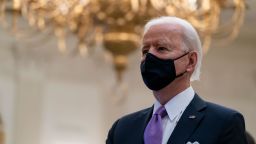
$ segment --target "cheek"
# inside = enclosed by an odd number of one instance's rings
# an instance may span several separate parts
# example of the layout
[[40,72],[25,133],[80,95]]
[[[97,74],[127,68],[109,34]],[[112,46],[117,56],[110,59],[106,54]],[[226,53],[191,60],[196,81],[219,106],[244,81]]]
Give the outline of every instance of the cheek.
[[145,59],[145,55],[143,56],[141,56],[141,61],[142,63]]
[[174,64],[175,64],[176,74],[177,75],[184,72],[186,69],[186,65],[187,65],[185,61],[175,61]]

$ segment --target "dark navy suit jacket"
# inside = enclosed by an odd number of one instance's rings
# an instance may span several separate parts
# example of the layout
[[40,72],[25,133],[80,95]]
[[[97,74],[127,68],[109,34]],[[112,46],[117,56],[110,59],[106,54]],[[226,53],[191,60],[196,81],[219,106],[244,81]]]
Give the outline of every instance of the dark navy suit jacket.
[[[200,98],[196,93],[195,96],[182,115],[170,137],[167,144],[185,144],[188,142],[192,143],[197,141],[200,144],[247,144],[245,133],[245,128],[244,119],[242,115],[236,111],[217,105],[212,103],[206,102]],[[116,121],[113,125],[109,132],[106,142],[106,144],[144,144],[143,136],[145,128],[151,117],[153,111],[153,107],[151,107],[129,115],[123,117]]]

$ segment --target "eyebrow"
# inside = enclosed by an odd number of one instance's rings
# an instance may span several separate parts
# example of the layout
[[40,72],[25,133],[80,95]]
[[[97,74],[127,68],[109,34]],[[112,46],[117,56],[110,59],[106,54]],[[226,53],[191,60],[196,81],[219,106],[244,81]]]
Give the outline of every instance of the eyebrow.
[[[156,44],[153,45],[169,45],[167,46],[172,45],[170,43],[165,40],[160,40],[154,43]],[[142,46],[149,45],[147,42],[143,42],[142,45]]]
[[162,46],[166,47],[166,48],[171,50],[171,48],[172,50],[174,46],[173,45],[170,41],[164,40],[162,40],[158,42],[157,45],[158,46]]
[[143,41],[141,46],[141,50],[142,50],[153,44],[155,46],[162,46],[166,47],[166,48],[171,50],[175,48],[175,47],[174,43],[172,39],[169,39],[165,37],[166,38],[162,38],[152,42],[153,41]]

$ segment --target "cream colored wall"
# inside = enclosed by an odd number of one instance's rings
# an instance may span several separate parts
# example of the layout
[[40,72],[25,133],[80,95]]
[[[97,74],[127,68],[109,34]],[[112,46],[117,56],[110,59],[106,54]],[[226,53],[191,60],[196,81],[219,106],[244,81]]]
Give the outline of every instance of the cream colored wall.
[[[102,49],[96,48],[97,53],[92,53],[91,56],[85,58],[74,56],[66,56],[58,53],[54,39],[47,42],[37,43],[32,46],[21,41],[17,43],[12,38],[0,30],[0,110],[5,126],[4,128],[7,136],[7,144],[100,144],[104,143],[108,130],[114,121],[123,115],[151,106],[154,101],[152,94],[144,85],[141,79],[139,68],[139,64],[140,56],[139,51],[129,58],[130,62],[129,68],[124,75],[125,84],[121,85],[122,90],[116,89],[115,76],[110,63],[104,61]],[[246,22],[238,39],[234,42],[225,46],[216,44],[213,44],[209,52],[204,58],[201,81],[193,83],[193,87],[204,99],[218,103],[239,110],[245,117],[247,130],[248,129],[256,139],[256,115],[255,111],[256,97],[256,67],[255,63],[256,45],[254,22],[251,17],[247,17]],[[70,43],[75,42],[71,40]]]
[[203,69],[201,82],[197,82],[194,86],[202,96],[206,99],[238,110],[244,115],[248,131],[256,138],[256,127],[255,123],[256,119],[256,111],[255,113],[256,105],[256,59],[255,55],[256,53],[255,44],[250,42],[251,38],[241,38],[227,47],[216,47],[210,51],[207,57],[206,55]]
[[[5,124],[5,128],[7,139],[7,144],[79,144],[91,143],[96,144],[104,143],[105,138],[108,130],[114,121],[122,115],[133,112],[152,105],[154,100],[152,94],[144,85],[141,79],[139,71],[139,53],[134,54],[129,58],[131,63],[124,77],[128,91],[119,91],[115,89],[115,76],[109,63],[105,63],[103,59],[99,61],[94,57],[85,58],[77,57],[62,56],[57,53],[49,56],[45,53],[38,54],[37,51],[29,50],[24,50],[23,46],[17,44],[18,51],[13,51],[12,47],[15,45],[6,45],[6,47],[1,49],[1,56],[0,60],[1,64],[0,74],[1,96],[1,111]],[[238,110],[244,114],[247,128],[256,138],[255,112],[256,94],[255,88],[256,86],[256,68],[254,63],[256,61],[254,44],[246,38],[241,38],[227,47],[223,47],[214,45],[204,59],[201,81],[193,83],[193,86],[196,90],[204,99],[218,103]],[[43,48],[47,49],[48,45]]]

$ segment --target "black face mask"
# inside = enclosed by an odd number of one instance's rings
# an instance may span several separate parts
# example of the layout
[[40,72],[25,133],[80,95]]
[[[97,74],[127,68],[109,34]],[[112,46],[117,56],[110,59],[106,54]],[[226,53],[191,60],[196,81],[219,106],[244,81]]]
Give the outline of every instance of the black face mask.
[[175,59],[161,59],[150,53],[147,54],[145,60],[141,62],[141,63],[140,67],[143,80],[147,87],[152,90],[159,90],[165,87],[173,81],[175,80],[175,78],[182,76],[186,71],[178,75],[176,75],[176,71],[174,63],[174,61],[188,54],[190,52],[188,52]]

